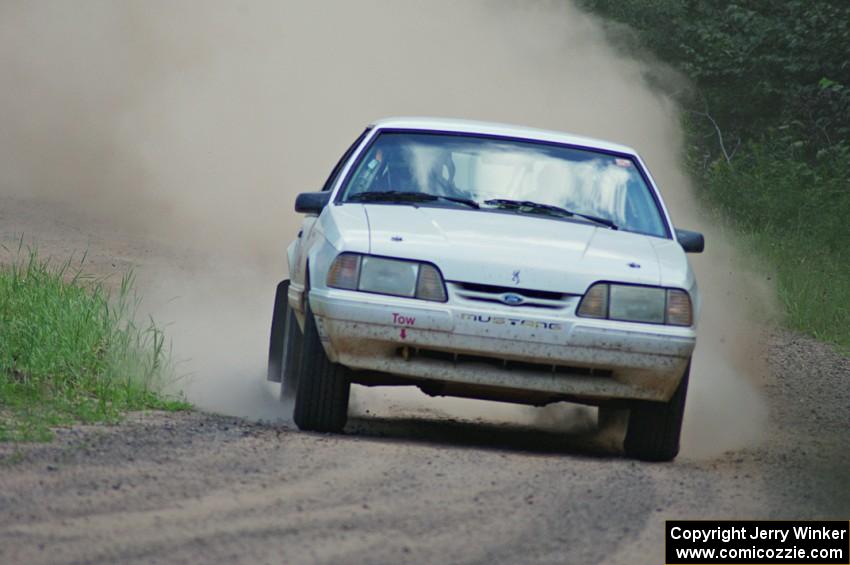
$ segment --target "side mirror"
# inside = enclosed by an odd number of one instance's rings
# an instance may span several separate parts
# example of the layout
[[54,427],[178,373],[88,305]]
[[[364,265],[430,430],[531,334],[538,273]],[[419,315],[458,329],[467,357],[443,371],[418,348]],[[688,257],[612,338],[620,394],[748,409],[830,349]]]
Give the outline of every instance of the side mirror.
[[675,231],[677,240],[686,253],[703,253],[705,245],[704,238],[702,233],[677,228]]
[[297,196],[295,203],[295,211],[298,213],[318,215],[329,202],[331,194],[328,190],[324,192],[312,192],[302,193]]

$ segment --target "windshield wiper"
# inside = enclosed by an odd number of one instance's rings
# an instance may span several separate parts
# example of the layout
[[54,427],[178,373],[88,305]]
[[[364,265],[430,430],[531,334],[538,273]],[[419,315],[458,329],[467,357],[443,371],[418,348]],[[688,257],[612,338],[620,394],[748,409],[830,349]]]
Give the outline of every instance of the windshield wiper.
[[605,226],[615,230],[619,229],[615,223],[605,218],[573,211],[561,207],[530,201],[525,201],[505,199],[491,199],[484,201],[484,204],[511,210],[520,210],[527,209],[531,211],[549,213],[556,216],[569,217],[577,216],[585,219]]
[[421,202],[446,201],[462,204],[472,208],[478,208],[481,206],[477,202],[471,199],[430,194],[429,193],[398,191],[366,191],[349,196],[345,201],[354,202],[410,202],[414,203]]

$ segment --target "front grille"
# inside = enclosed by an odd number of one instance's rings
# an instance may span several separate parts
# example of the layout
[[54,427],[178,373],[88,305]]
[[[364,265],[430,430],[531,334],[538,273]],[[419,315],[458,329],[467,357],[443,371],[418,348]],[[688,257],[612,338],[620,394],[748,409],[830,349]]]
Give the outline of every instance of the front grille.
[[[449,287],[454,296],[466,301],[495,303],[503,305],[554,309],[563,309],[569,306],[577,297],[570,294],[548,291],[462,282],[450,282]],[[505,296],[521,297],[517,303],[513,304],[505,300]]]
[[462,354],[430,349],[414,348],[399,348],[398,355],[406,359],[418,357],[448,362],[458,365],[463,364],[487,364],[497,369],[508,370],[517,370],[563,374],[581,375],[601,377],[609,377],[613,374],[611,370],[542,363],[537,363],[509,360],[491,356]]

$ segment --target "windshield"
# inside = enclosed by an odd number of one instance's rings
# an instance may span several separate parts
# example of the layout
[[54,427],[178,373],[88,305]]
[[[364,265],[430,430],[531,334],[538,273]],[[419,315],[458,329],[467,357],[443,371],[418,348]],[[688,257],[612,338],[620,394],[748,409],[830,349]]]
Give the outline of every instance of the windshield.
[[458,205],[449,199],[471,200],[481,205],[481,210],[507,209],[516,213],[542,210],[528,206],[505,206],[505,201],[556,206],[577,214],[576,220],[583,221],[581,215],[594,216],[608,221],[620,229],[667,238],[661,213],[635,162],[628,158],[590,150],[535,142],[463,135],[399,132],[382,132],[371,145],[342,190],[342,202],[381,201],[379,193],[420,193],[439,197],[434,199],[414,198],[395,198],[397,202],[422,202],[432,205]]

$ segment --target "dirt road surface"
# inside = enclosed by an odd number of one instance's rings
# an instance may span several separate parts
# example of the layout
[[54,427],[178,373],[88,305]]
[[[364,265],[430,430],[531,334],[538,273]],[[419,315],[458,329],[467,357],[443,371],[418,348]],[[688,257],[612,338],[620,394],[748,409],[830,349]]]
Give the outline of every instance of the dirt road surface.
[[[58,430],[56,440],[48,444],[0,445],[0,563],[298,563],[302,562],[597,563],[663,563],[663,520],[690,518],[849,519],[850,508],[850,360],[811,339],[775,329],[770,334],[770,374],[760,386],[769,406],[769,425],[762,443],[706,460],[681,457],[671,464],[645,464],[623,458],[607,432],[566,434],[540,428],[475,421],[459,421],[421,411],[397,411],[381,417],[352,418],[344,435],[302,434],[286,423],[261,423],[202,412],[133,414],[119,426],[82,426]],[[149,261],[180,261],[180,254],[167,246],[118,235],[55,213],[52,207],[5,198],[0,203],[0,237],[7,246],[24,232],[37,237],[43,250],[60,257],[73,250],[89,248],[89,267],[103,274],[136,265],[142,274]]]

